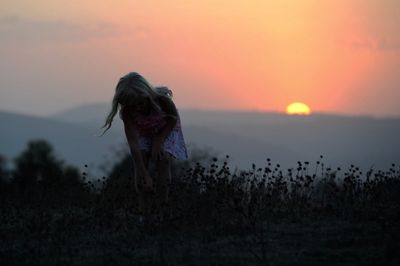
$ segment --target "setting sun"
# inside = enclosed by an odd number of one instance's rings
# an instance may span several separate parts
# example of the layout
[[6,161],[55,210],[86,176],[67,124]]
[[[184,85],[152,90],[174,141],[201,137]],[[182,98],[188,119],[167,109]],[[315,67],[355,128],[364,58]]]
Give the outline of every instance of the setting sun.
[[296,115],[307,115],[311,114],[311,111],[309,106],[303,103],[299,102],[295,102],[290,104],[289,104],[286,109],[286,113],[291,115],[295,114]]

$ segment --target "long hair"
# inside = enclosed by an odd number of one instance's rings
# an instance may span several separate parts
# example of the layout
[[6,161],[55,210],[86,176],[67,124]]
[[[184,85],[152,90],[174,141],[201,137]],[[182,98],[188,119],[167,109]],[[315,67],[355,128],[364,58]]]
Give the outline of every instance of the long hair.
[[115,116],[122,106],[127,105],[133,99],[138,96],[147,96],[150,101],[151,107],[157,111],[161,111],[161,108],[154,99],[159,95],[168,96],[166,97],[172,98],[173,95],[171,90],[164,86],[153,87],[144,77],[139,74],[135,72],[131,72],[121,77],[116,87],[114,96],[112,100],[111,110],[110,111],[106,118],[105,123],[100,129],[106,128],[105,129],[102,134],[97,136],[102,136],[111,126]]

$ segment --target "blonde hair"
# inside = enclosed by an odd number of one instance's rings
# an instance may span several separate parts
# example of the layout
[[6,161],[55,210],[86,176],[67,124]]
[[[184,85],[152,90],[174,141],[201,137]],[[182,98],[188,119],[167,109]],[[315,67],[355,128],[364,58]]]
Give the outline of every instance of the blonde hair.
[[121,77],[116,87],[114,96],[112,100],[112,104],[111,109],[109,113],[106,118],[105,123],[100,129],[106,128],[105,129],[102,134],[97,136],[101,136],[112,126],[113,119],[119,110],[121,110],[121,107],[130,103],[133,98],[140,96],[145,96],[149,98],[151,106],[157,111],[161,111],[161,107],[159,105],[154,99],[158,96],[162,95],[172,99],[173,94],[171,90],[164,86],[157,86],[153,87],[144,77],[139,74],[135,72],[131,72]]

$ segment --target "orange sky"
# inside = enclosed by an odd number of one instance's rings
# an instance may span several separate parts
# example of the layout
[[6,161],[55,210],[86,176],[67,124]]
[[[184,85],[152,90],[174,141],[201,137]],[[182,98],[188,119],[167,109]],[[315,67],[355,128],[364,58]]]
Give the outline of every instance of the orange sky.
[[397,28],[400,23],[400,0],[338,0],[334,1],[300,0],[240,1],[225,0],[203,1],[174,0],[162,1],[50,1],[49,0],[15,1],[3,0],[0,9],[0,50],[3,55],[0,64],[1,109],[46,114],[87,102],[110,101],[118,77],[130,71],[140,72],[152,82],[169,86],[174,92],[177,105],[182,108],[257,110],[264,111],[283,111],[290,102],[300,101],[309,105],[314,112],[329,112],[347,114],[365,114],[379,116],[400,116],[397,100],[400,96],[400,36]]

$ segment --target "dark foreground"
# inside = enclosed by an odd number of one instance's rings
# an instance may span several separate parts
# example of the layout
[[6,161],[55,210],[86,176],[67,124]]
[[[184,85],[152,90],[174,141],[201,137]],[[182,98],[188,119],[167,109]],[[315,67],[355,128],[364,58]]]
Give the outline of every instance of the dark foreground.
[[34,188],[11,183],[4,183],[1,188],[0,215],[0,265],[400,265],[400,172],[394,166],[387,172],[371,170],[364,174],[352,165],[345,173],[327,168],[322,171],[310,170],[308,164],[299,162],[297,170],[290,169],[284,175],[278,166],[272,167],[270,161],[265,168],[254,168],[249,171],[231,172],[226,162],[218,164],[216,158],[209,168],[197,165],[177,173],[171,188],[169,205],[156,209],[150,215],[140,216],[136,207],[137,200],[133,194],[129,179],[120,177],[111,177],[101,185],[90,183],[86,186],[76,185],[56,185],[66,183],[36,183]]
[[369,221],[351,221],[336,219],[306,219],[295,221],[284,220],[262,224],[255,228],[249,227],[240,232],[217,231],[213,228],[192,228],[188,225],[183,225],[179,228],[175,228],[172,221],[141,221],[132,213],[123,211],[104,213],[98,213],[88,209],[58,209],[50,210],[10,209],[2,208],[0,231],[1,235],[0,250],[1,265],[400,265],[399,247],[400,232],[398,222],[381,220]]

